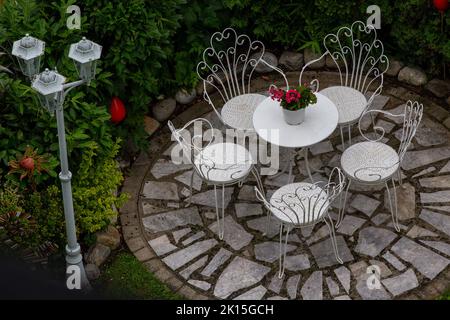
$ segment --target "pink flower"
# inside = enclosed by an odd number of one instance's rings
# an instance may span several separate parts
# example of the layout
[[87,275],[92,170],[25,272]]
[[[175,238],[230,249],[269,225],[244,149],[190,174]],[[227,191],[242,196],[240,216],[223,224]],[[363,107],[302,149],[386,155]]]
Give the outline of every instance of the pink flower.
[[277,89],[273,87],[271,87],[269,91],[270,94],[273,101],[274,100],[281,101],[284,95],[284,91],[281,89]]
[[294,102],[298,102],[301,97],[300,93],[298,91],[294,89],[291,89],[287,91],[286,96],[286,102],[289,103]]

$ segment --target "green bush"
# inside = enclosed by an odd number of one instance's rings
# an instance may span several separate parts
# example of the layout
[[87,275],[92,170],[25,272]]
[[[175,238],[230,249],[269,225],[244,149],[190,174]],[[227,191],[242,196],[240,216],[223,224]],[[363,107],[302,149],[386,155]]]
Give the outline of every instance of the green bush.
[[186,0],[130,0],[125,2],[121,0],[87,0],[77,2],[80,6],[83,14],[87,17],[82,26],[83,33],[103,45],[102,59],[104,68],[114,74],[113,86],[102,89],[103,103],[109,104],[112,96],[119,96],[124,102],[128,112],[126,120],[115,128],[118,135],[122,137],[131,137],[133,142],[140,147],[145,147],[147,136],[143,129],[143,115],[148,112],[150,103],[154,98],[161,95],[173,93],[178,85],[173,77],[174,69],[174,44],[173,39],[178,28],[181,17],[179,13],[179,7]]
[[269,45],[279,45],[293,49],[297,49],[307,46],[317,47],[327,33],[335,31],[341,26],[350,24],[356,20],[366,21],[369,15],[365,12],[368,6],[374,4],[380,6],[381,12],[381,24],[380,37],[388,51],[388,56],[396,56],[408,64],[416,64],[422,67],[431,74],[438,75],[442,70],[442,62],[445,57],[447,64],[450,60],[450,38],[448,30],[450,23],[450,15],[446,14],[447,31],[440,32],[440,14],[431,4],[429,0],[414,0],[398,1],[378,0],[362,1],[318,0],[314,1],[296,0],[281,2],[266,0],[257,1],[243,0],[223,0],[231,10],[239,10],[240,14],[232,15],[232,24],[249,31]]
[[77,175],[74,179],[73,189],[74,208],[79,225],[79,229],[88,234],[98,231],[110,224],[111,219],[117,215],[117,212],[113,210],[113,207],[121,207],[128,197],[124,193],[117,197],[115,193],[118,185],[122,184],[123,176],[114,158],[119,150],[119,144],[116,142],[110,154],[103,157],[98,157],[94,148],[84,153],[82,159]]
[[[0,65],[9,67],[15,74],[0,72],[0,193],[17,197],[17,208],[0,213],[0,225],[8,237],[23,245],[33,248],[47,240],[60,244],[65,243],[65,229],[60,184],[57,174],[59,157],[56,119],[41,107],[35,93],[21,74],[18,67],[8,55],[1,55]],[[84,86],[70,92],[65,101],[65,119],[70,169],[73,173],[73,192],[76,221],[80,236],[89,237],[92,233],[105,227],[114,213],[111,205],[119,206],[124,201],[124,196],[118,197],[113,193],[121,183],[122,175],[116,164],[115,158],[119,147],[119,141],[113,137],[113,127],[109,121],[110,116],[104,103],[108,98],[101,92],[105,92],[113,85],[110,81],[111,73],[103,70],[100,62],[98,75],[91,83],[91,87]],[[83,31],[66,29],[66,8],[75,1],[63,1],[51,2],[27,0],[7,1],[0,8],[0,45],[3,51],[10,50],[13,41],[21,37],[27,32],[47,42],[43,65],[57,66],[59,72],[68,77],[68,81],[78,79],[73,63],[67,56],[69,45],[79,40]],[[26,151],[28,146],[46,159],[47,169],[39,172],[35,169],[29,181],[19,177],[20,172],[9,174],[11,161],[17,162]],[[16,212],[22,213],[23,219],[9,219]],[[27,237],[15,236],[23,232]],[[0,207],[11,208],[0,203]],[[6,202],[7,198],[3,197],[1,201]]]

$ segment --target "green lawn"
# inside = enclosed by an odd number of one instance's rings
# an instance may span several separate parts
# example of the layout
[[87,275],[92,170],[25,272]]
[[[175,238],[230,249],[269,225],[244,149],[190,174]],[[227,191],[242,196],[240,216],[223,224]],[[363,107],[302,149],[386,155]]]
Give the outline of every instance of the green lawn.
[[162,283],[151,273],[130,253],[122,251],[115,256],[102,272],[102,275],[95,285],[98,289],[100,296],[111,299],[164,299],[168,300],[177,299],[182,299],[183,297],[174,293],[166,286]]
[[449,288],[437,299],[440,300],[450,300],[450,288]]

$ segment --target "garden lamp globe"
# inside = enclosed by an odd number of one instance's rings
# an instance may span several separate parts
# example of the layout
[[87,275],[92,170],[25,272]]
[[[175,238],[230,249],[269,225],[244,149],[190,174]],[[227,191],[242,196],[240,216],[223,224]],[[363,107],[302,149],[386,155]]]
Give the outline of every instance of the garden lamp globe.
[[32,84],[32,88],[36,90],[39,94],[39,98],[43,107],[44,107],[52,114],[58,107],[62,107],[63,95],[64,95],[63,86],[66,78],[55,71],[47,69],[41,73],[33,80]]
[[102,48],[103,47],[83,37],[80,41],[71,45],[69,52],[69,57],[74,60],[75,65],[80,78],[88,82],[88,83],[95,77],[96,69],[96,63],[98,59],[100,59]]
[[22,73],[30,78],[39,73],[41,57],[44,53],[45,47],[45,42],[33,37],[29,36],[27,33],[23,38],[14,42],[13,45],[12,54],[18,58],[19,63]]

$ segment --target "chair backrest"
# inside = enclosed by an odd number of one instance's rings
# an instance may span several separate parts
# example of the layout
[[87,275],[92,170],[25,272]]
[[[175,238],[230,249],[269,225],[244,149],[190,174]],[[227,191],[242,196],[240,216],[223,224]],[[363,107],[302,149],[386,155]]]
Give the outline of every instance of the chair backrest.
[[340,76],[341,85],[351,87],[365,94],[369,91],[373,83],[376,87],[372,90],[376,96],[381,93],[383,82],[383,75],[390,65],[387,57],[384,53],[384,48],[382,43],[377,37],[376,29],[371,25],[367,25],[361,21],[355,21],[350,27],[346,26],[342,27],[334,34],[328,34],[324,39],[323,43],[325,48],[337,66]]
[[375,118],[377,114],[382,114],[389,118],[403,118],[402,134],[400,140],[400,144],[398,150],[399,162],[401,162],[420,124],[423,114],[423,105],[416,101],[407,101],[405,108],[403,113],[397,114],[382,110],[366,110],[360,118],[358,126],[361,134],[367,141],[372,141],[376,142],[381,141],[385,135],[385,128],[374,125],[373,129],[376,137],[375,139],[370,138],[364,133],[361,127],[361,123],[364,116],[368,115],[368,114]]
[[[214,141],[215,136],[212,135],[211,139],[207,141],[206,145],[203,145],[203,133],[209,130],[213,131],[213,127],[209,120],[202,118],[198,118],[190,121],[186,124],[180,129],[176,129],[173,124],[169,119],[168,126],[172,133],[172,135],[184,152],[184,153],[189,155],[188,159],[192,164],[196,155],[200,153],[208,146]],[[196,131],[194,126],[198,126]],[[191,131],[193,131],[191,135]]]
[[401,142],[398,151],[400,160],[401,162],[420,124],[423,114],[423,105],[416,101],[412,102],[413,101],[408,101],[405,107],[403,126],[402,131]]
[[340,194],[343,190],[345,185],[345,176],[339,168],[335,167],[331,172],[327,182],[318,182],[311,184],[303,184],[291,192],[285,193],[278,199],[271,198],[270,203],[259,189],[255,187],[256,196],[265,206],[269,210],[275,214],[284,216],[293,224],[299,224],[306,225],[314,222],[326,212],[331,204]]
[[[194,169],[202,179],[214,182],[220,175],[220,179],[225,180],[236,179],[236,177],[241,178],[244,171],[248,172],[248,166],[252,164],[251,156],[247,153],[245,149],[239,145],[233,144],[234,150],[226,149],[227,143],[221,143],[222,150],[216,149],[214,153],[222,154],[223,158],[211,157],[204,151],[207,147],[222,141],[215,138],[221,138],[220,131],[214,129],[211,123],[206,118],[198,118],[190,121],[180,129],[176,129],[171,121],[167,122],[174,138],[178,143],[182,149],[184,154],[188,154],[188,158]],[[227,150],[231,152],[231,156],[226,154]],[[206,143],[202,143],[206,140]]]
[[[244,34],[238,35],[234,29],[230,28],[226,28],[221,32],[215,32],[210,39],[210,46],[203,51],[203,59],[197,66],[197,75],[204,81],[205,93],[208,85],[214,87],[220,94],[224,102],[225,102],[236,96],[250,92],[250,81],[256,67],[263,57],[265,50],[264,44],[259,41],[252,41],[249,36]],[[206,93],[205,99],[208,97]]]

